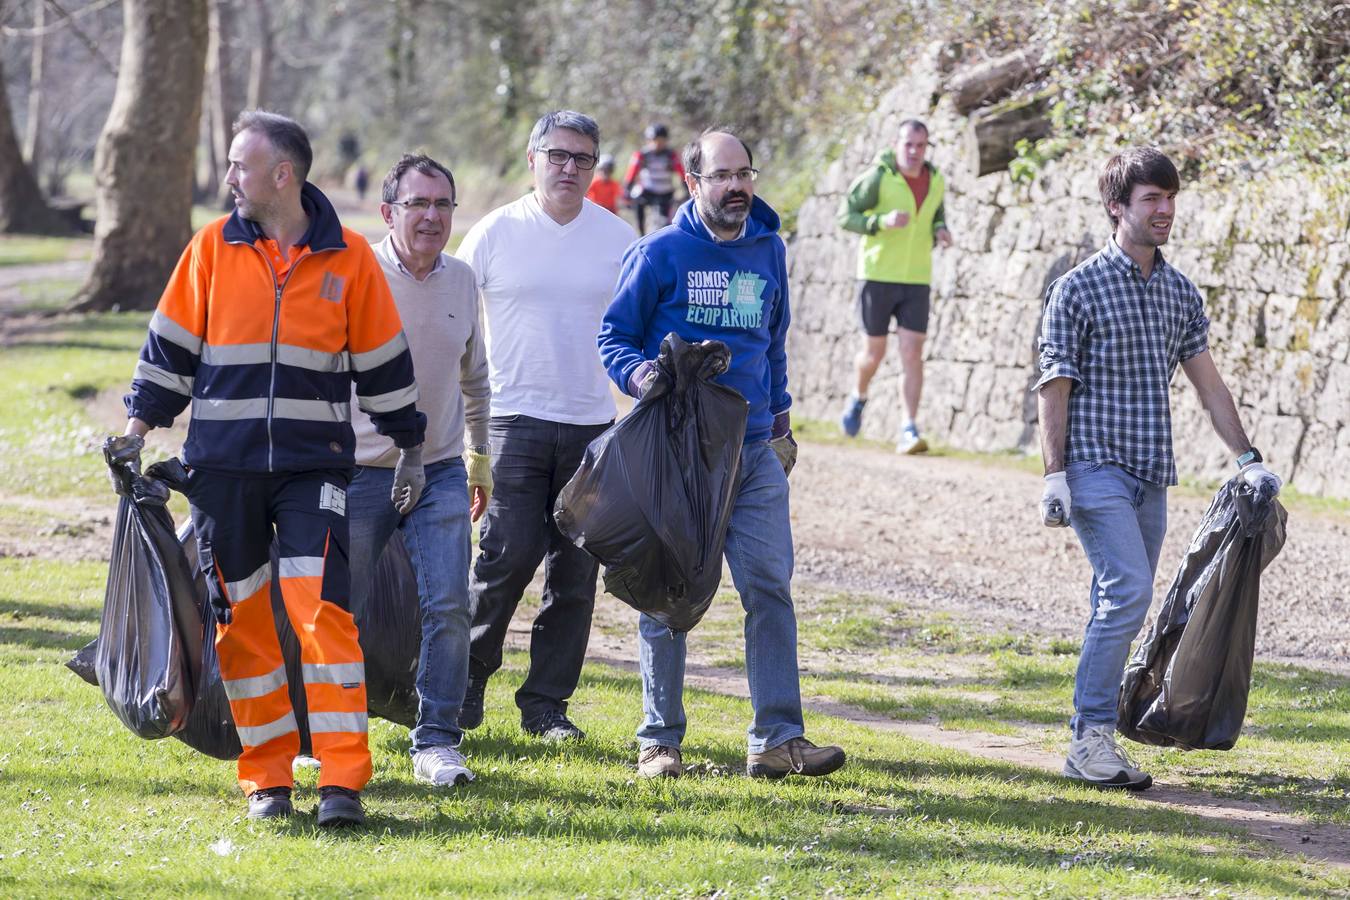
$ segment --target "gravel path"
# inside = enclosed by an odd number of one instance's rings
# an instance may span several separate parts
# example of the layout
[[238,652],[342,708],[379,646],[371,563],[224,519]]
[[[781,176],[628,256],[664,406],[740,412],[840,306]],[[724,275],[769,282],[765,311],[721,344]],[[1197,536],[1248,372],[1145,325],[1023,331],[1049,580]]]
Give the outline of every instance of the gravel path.
[[[1072,531],[1042,527],[1037,511],[1041,487],[1040,476],[1008,466],[935,456],[906,457],[868,446],[804,444],[793,477],[792,511],[798,583],[861,592],[988,622],[995,628],[1080,638],[1086,615],[1090,571]],[[1286,546],[1262,577],[1258,655],[1350,670],[1350,514],[1294,512],[1289,517]],[[1154,611],[1167,589],[1211,497],[1176,488],[1169,497],[1169,532],[1160,561]]]

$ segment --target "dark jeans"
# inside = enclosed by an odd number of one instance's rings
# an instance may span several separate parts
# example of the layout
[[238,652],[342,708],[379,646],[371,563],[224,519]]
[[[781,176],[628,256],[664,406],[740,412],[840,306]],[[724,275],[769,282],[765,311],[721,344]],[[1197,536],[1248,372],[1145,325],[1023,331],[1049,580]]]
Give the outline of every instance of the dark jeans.
[[524,591],[542,560],[546,566],[541,609],[533,622],[528,675],[515,697],[524,720],[552,710],[565,712],[568,699],[577,686],[587,647],[594,604],[598,562],[565,538],[553,523],[552,512],[556,497],[578,468],[587,445],[610,425],[574,425],[515,415],[491,418],[490,427],[494,487],[480,534],[479,553],[470,578],[471,641],[470,674],[483,680],[501,667],[504,635]]

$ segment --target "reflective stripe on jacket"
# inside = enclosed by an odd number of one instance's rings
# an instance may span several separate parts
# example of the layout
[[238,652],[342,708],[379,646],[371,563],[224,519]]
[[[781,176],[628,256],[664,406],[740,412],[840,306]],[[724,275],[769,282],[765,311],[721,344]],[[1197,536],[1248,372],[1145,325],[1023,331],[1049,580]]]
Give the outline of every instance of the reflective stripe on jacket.
[[359,405],[370,413],[377,429],[403,448],[422,442],[426,418],[416,410],[417,393],[411,356],[385,277],[364,237],[342,226],[326,196],[306,182],[301,199],[312,224],[301,243],[306,249],[279,279],[259,244],[263,238],[258,226],[236,212],[201,229],[186,248],[158,304],[125,401],[129,415],[164,428],[191,403],[191,420],[183,458],[189,466],[244,473],[300,471],[353,465],[355,440],[350,423],[351,381],[355,379]]

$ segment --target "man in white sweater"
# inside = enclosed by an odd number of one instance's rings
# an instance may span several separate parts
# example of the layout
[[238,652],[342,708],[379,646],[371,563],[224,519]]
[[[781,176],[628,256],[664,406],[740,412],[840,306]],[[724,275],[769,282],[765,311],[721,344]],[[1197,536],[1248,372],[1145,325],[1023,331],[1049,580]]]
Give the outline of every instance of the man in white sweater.
[[492,472],[496,487],[489,504],[470,585],[472,616],[469,686],[459,720],[465,729],[481,724],[486,681],[501,666],[503,640],[518,602],[542,560],[546,563],[542,605],[532,627],[530,670],[515,697],[524,731],[552,741],[585,737],[566,715],[567,703],[578,682],[588,642],[598,566],[588,554],[572,545],[555,527],[551,512],[558,493],[576,471],[587,445],[611,424],[617,410],[594,342],[604,312],[613,295],[623,253],[637,235],[625,221],[584,198],[598,160],[599,128],[591,117],[565,110],[547,113],[535,125],[526,151],[535,191],[487,215],[470,229],[456,255],[473,267],[483,299],[492,392]]
[[[374,567],[395,529],[400,530],[417,578],[423,633],[416,684],[419,698],[418,722],[411,735],[414,773],[417,780],[437,785],[463,784],[474,778],[458,748],[463,734],[457,721],[467,684],[470,621],[468,587],[471,518],[476,521],[488,504],[492,483],[487,443],[490,391],[475,277],[468,265],[442,252],[450,235],[456,192],[452,172],[426,155],[406,155],[393,166],[383,182],[381,212],[390,232],[374,249],[395,300],[413,358],[426,383],[418,404],[427,416],[427,434],[422,450],[426,484],[412,508],[402,514],[389,499],[398,453],[391,440],[378,434],[366,413],[353,412],[357,469],[346,494],[350,526],[351,613],[359,620],[370,597]],[[470,437],[467,472],[463,458],[466,423]]]

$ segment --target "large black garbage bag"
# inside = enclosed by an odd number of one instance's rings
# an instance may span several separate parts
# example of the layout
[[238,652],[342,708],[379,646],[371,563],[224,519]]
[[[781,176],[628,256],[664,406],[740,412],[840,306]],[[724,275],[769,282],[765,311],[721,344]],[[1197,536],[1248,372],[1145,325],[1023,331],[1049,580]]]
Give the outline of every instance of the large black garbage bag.
[[1285,541],[1286,510],[1271,496],[1256,493],[1238,476],[1221,486],[1206,513],[1148,635],[1135,652],[1125,671],[1118,704],[1118,730],[1127,737],[1143,743],[1192,749],[1228,750],[1235,745],[1245,716],[1253,662],[1261,572],[1279,552]]
[[368,710],[371,714],[410,728],[415,727],[418,709],[416,678],[421,646],[421,613],[416,579],[407,550],[400,533],[395,531],[376,565],[368,600],[362,609],[353,610],[364,655]]
[[132,732],[145,739],[164,738],[184,728],[193,707],[196,674],[200,671],[203,625],[198,613],[191,571],[179,550],[172,519],[165,507],[170,491],[152,466],[144,478],[122,466],[116,470],[131,495],[120,498],[93,672],[111,709]]
[[591,443],[576,474],[560,492],[553,514],[562,533],[605,565],[604,584],[608,592],[676,632],[689,631],[703,618],[720,583],[726,534],[736,493],[749,404],[737,391],[710,381],[728,367],[729,353],[722,342],[687,343],[672,333],[662,342],[657,380],[633,411]]
[[[401,535],[395,533],[377,564],[369,603],[355,614],[366,664],[368,707],[371,714],[411,727],[415,724],[418,706],[415,681],[420,649],[421,623],[415,576]],[[160,502],[158,506],[161,543],[165,533],[173,535],[173,547],[161,546],[173,570],[184,574],[191,591],[176,591],[176,613],[185,619],[196,640],[184,642],[193,689],[190,712],[172,735],[202,753],[224,760],[238,758],[241,748],[222,680],[214,644],[215,622],[202,575],[198,569],[195,533],[189,520],[174,534],[172,520]],[[311,754],[306,698],[302,681],[299,642],[285,610],[278,583],[274,580],[271,589],[272,612],[287,669],[289,695],[297,718],[302,753]],[[186,492],[187,475],[176,459],[150,467],[142,481],[159,487],[142,487],[160,496],[160,487]],[[100,685],[96,662],[104,634],[101,630],[100,637],[80,650],[66,665],[91,684]],[[274,572],[276,567],[276,545],[272,549]]]

